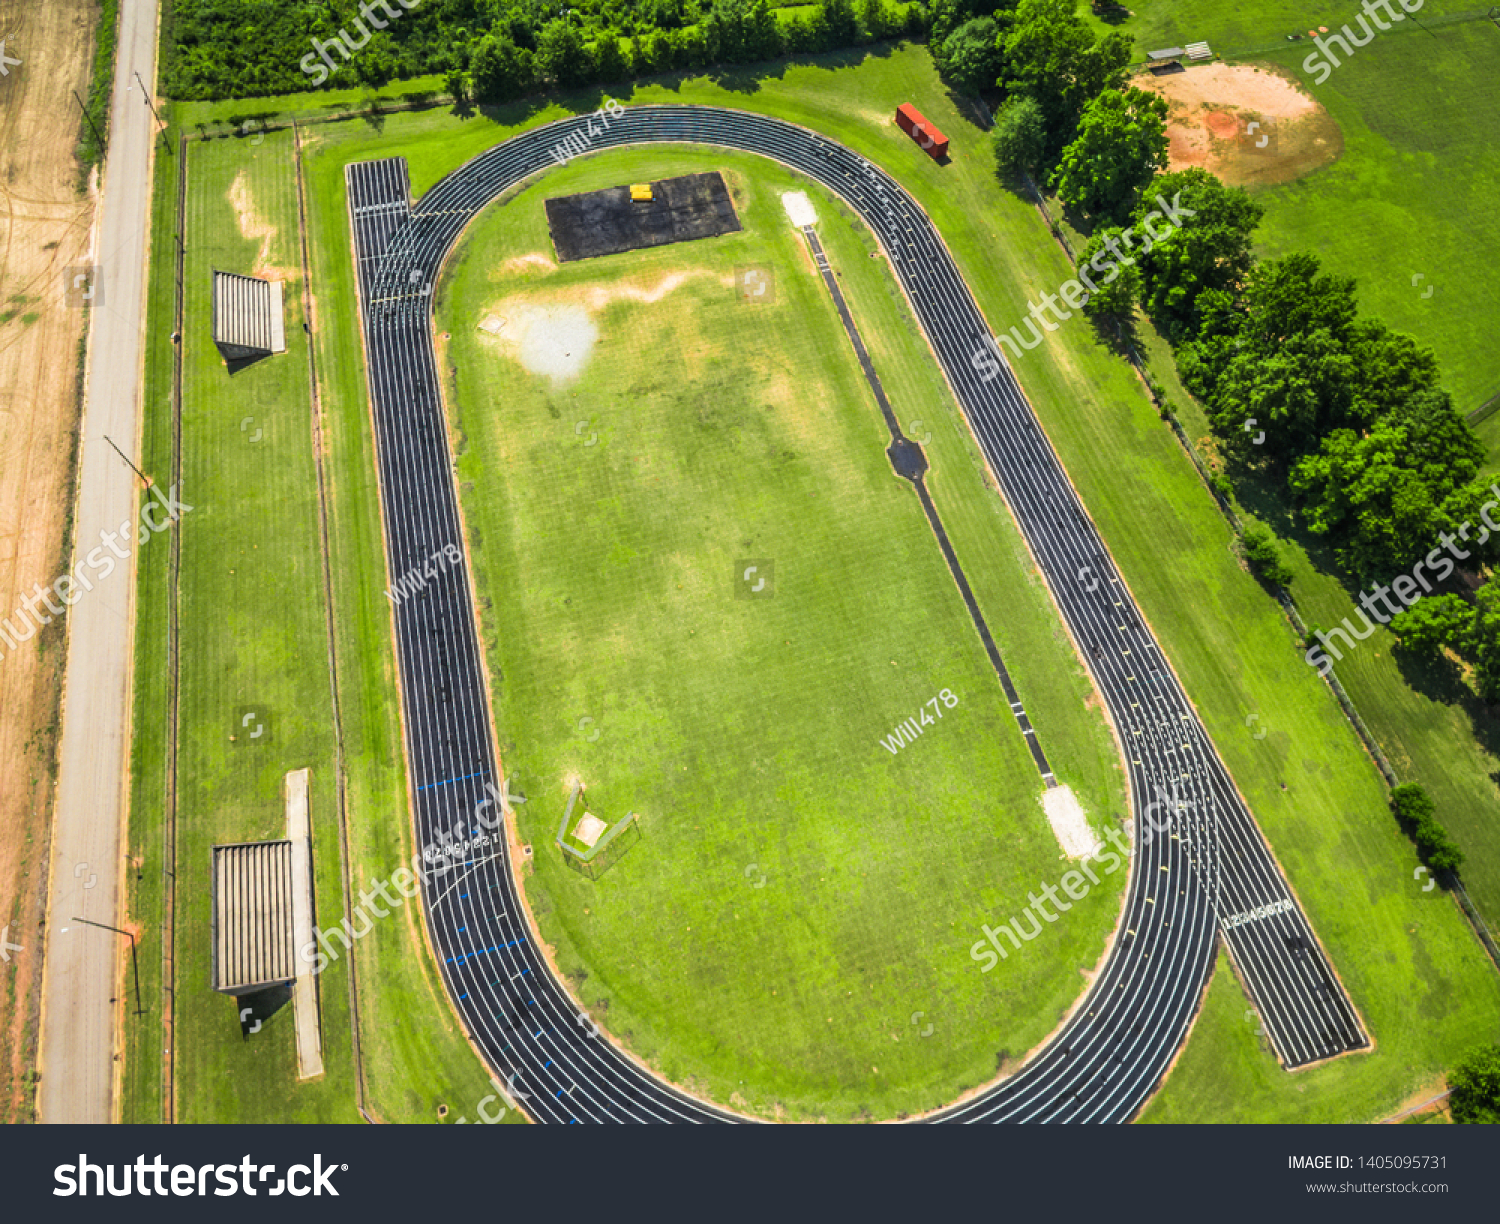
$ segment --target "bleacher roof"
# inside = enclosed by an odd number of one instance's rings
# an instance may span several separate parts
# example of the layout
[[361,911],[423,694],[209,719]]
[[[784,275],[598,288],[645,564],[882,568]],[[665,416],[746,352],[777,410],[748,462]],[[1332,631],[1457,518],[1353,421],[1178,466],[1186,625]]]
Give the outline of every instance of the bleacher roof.
[[292,886],[292,841],[290,840],[215,846],[212,851],[212,981],[214,990],[237,994],[293,980],[297,975],[294,953]]
[[269,281],[215,269],[213,273],[213,340],[228,359],[285,351],[285,345],[280,286]]

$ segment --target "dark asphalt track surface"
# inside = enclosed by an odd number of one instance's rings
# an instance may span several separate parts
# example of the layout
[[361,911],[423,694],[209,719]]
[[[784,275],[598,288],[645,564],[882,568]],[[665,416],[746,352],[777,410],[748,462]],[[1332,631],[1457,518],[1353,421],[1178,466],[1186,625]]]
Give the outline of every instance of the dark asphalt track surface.
[[[972,363],[988,328],[946,249],[917,204],[886,173],[820,134],[771,118],[714,107],[629,107],[609,121],[583,115],[527,132],[493,148],[445,178],[412,207],[402,159],[350,165],[346,173],[354,229],[390,573],[398,577],[461,537],[432,340],[431,293],[441,262],[475,214],[498,195],[555,165],[550,149],[570,134],[585,134],[592,150],[644,142],[680,142],[737,149],[772,158],[818,180],[847,201],[873,229],[905,290],[1126,742],[1137,848],[1121,932],[1089,995],[1052,1042],[1015,1075],[936,1117],[944,1121],[1113,1122],[1129,1120],[1154,1089],[1184,1038],[1222,931],[1283,1063],[1295,1067],[1368,1044],[1357,1018],[1198,719],[1152,638],[1009,369],[985,383]],[[428,922],[446,985],[472,1037],[528,1114],[542,1122],[731,1120],[733,1116],[665,1084],[609,1045],[552,977],[524,919],[494,813],[500,787],[468,575],[452,566],[394,610],[417,840],[436,855],[423,889]]]

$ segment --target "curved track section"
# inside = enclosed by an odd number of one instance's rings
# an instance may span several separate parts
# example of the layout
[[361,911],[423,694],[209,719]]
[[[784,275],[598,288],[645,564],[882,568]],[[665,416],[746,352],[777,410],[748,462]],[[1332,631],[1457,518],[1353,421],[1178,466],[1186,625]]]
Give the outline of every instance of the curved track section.
[[[817,180],[846,200],[877,234],[1108,705],[1129,759],[1136,847],[1121,933],[1088,996],[1053,1041],[1017,1074],[935,1117],[944,1121],[1115,1122],[1128,1120],[1156,1086],[1182,1041],[1212,964],[1216,936],[1222,929],[1283,1063],[1299,1066],[1368,1044],[1357,1018],[1189,702],[1153,639],[1008,367],[986,383],[972,361],[989,330],[932,223],[896,181],[858,155],[812,131],[766,117],[714,107],[630,107],[607,123],[584,115],[539,128],[496,146],[439,182],[412,208],[402,159],[350,165],[347,172],[377,442],[389,570],[396,579],[462,538],[432,340],[431,293],[442,261],[472,217],[503,193],[555,164],[551,150],[571,137],[593,150],[645,142],[681,142],[730,148],[769,157]],[[473,1039],[532,1118],[548,1122],[696,1122],[736,1120],[662,1082],[600,1037],[553,975],[531,937],[495,814],[501,793],[468,576],[452,566],[394,609],[415,825],[432,867],[423,884],[428,924],[447,988]]]

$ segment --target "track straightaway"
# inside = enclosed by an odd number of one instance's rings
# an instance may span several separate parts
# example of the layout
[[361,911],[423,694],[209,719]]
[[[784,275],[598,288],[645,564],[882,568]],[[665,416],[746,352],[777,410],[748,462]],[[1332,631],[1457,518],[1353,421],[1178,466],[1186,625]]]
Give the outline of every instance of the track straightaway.
[[[875,231],[1123,737],[1133,802],[1135,853],[1120,934],[1088,995],[1051,1043],[1014,1075],[936,1116],[943,1121],[1118,1122],[1130,1119],[1160,1080],[1187,1031],[1222,931],[1284,1065],[1299,1066],[1369,1044],[1357,1016],[1185,694],[1149,631],[1008,366],[986,380],[973,359],[990,332],[949,253],[921,208],[891,177],[859,155],[813,131],[767,117],[717,107],[628,107],[602,129],[585,115],[542,126],[497,145],[443,179],[413,206],[403,158],[353,164],[345,169],[374,417],[389,572],[398,577],[462,537],[433,343],[432,294],[442,262],[474,215],[503,193],[556,164],[550,149],[573,136],[593,150],[654,141],[724,147],[768,157],[818,181],[848,203]],[[533,1119],[548,1122],[700,1122],[740,1120],[659,1080],[599,1036],[535,948],[516,887],[505,838],[485,818],[502,794],[468,574],[452,565],[394,611],[413,812],[419,845],[435,849],[422,896],[445,984],[474,1042]]]

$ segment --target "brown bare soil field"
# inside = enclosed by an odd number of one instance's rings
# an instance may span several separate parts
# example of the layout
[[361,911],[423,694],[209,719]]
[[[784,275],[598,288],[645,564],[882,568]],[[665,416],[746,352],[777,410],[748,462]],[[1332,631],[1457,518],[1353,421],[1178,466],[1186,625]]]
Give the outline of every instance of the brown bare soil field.
[[[79,112],[70,90],[85,91],[97,9],[89,0],[24,0],[8,8],[0,35],[6,41],[7,75],[0,77],[0,618],[14,623],[23,596],[52,583],[65,569],[79,407],[79,346],[86,314],[63,300],[66,269],[88,265],[95,200],[78,192],[79,168],[72,151]],[[30,1121],[41,961],[41,938],[64,650],[63,623],[58,619],[13,651],[0,641],[0,854],[0,927],[9,927],[9,963],[0,962],[0,1122]]]
[[1336,160],[1343,152],[1342,131],[1325,109],[1293,80],[1265,65],[1216,63],[1191,67],[1183,72],[1160,76],[1138,75],[1131,84],[1164,97],[1168,103],[1169,170],[1176,171],[1200,165],[1230,185],[1250,187],[1288,182]]

